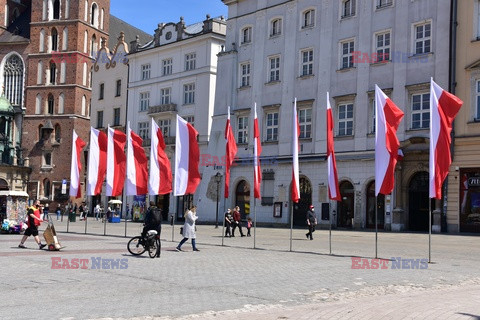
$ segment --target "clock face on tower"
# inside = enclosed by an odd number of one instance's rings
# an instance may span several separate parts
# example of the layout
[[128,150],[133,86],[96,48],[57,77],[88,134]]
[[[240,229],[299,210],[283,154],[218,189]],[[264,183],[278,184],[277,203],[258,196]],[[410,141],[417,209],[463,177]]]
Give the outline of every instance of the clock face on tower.
[[167,32],[165,38],[166,36],[166,40],[170,40],[172,36],[172,32],[168,31],[170,32]]

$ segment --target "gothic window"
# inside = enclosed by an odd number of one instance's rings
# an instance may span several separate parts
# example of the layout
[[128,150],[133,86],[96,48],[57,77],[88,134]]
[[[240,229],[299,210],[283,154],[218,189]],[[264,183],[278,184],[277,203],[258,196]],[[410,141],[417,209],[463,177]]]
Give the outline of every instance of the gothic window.
[[60,143],[61,139],[61,129],[59,124],[56,124],[55,127],[55,141],[59,143]]
[[91,7],[91,23],[93,26],[98,28],[98,15],[99,15],[98,11],[98,7],[96,3],[93,3]]
[[48,114],[52,115],[54,112],[54,98],[52,94],[49,94],[47,104],[48,111],[47,109]]
[[50,62],[50,84],[56,84],[56,66],[54,62]]
[[23,96],[23,85],[24,65],[19,55],[13,54],[6,61],[4,67],[3,73],[4,79],[3,83],[5,96],[9,100],[12,105],[17,106],[21,105]]
[[51,51],[57,51],[58,49],[58,33],[56,29],[54,27],[51,32]]
[[55,0],[53,4],[53,19],[60,19],[60,0]]

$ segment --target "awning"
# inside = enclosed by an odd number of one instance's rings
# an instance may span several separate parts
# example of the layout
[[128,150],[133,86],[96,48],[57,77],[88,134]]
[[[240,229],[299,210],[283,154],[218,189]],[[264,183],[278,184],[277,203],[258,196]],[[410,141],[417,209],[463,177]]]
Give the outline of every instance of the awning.
[[23,191],[18,191],[8,190],[6,191],[0,191],[0,196],[8,196],[25,197],[29,197],[28,193]]

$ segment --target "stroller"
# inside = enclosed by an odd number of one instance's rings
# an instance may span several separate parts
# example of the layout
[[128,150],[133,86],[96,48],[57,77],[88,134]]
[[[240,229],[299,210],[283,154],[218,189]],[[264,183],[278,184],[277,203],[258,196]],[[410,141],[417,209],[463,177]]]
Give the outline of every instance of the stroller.
[[48,219],[48,224],[43,234],[43,238],[44,237],[49,251],[58,251],[63,248],[58,240],[56,232],[53,224],[53,220],[51,216]]

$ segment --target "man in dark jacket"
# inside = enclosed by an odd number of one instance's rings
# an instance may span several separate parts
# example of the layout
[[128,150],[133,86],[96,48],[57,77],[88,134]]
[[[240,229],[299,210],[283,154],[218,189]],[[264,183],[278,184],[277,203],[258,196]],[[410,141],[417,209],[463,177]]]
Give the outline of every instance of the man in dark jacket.
[[162,217],[161,210],[154,205],[156,204],[152,201],[151,200],[149,208],[147,210],[144,222],[144,227],[142,232],[142,236],[145,237],[148,231],[151,230],[156,230],[160,236],[161,230],[161,225]]
[[235,231],[238,226],[238,228],[242,238],[244,236],[241,224],[241,218],[239,205],[234,208],[233,215],[233,224],[231,237],[235,237]]
[[306,235],[307,239],[313,240],[313,236],[312,235],[315,230],[315,227],[317,223],[317,217],[316,219],[315,209],[313,205],[310,205],[306,215],[306,219],[308,227],[309,232]]

